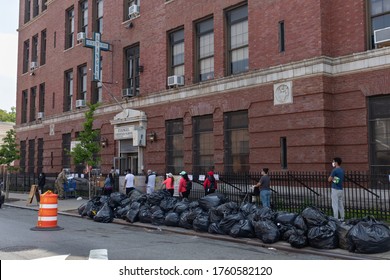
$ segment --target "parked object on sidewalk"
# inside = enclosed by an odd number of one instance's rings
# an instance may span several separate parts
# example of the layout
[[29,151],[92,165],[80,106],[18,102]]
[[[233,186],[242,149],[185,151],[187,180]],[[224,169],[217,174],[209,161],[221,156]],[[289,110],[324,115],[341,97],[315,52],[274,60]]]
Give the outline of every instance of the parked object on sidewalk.
[[114,218],[114,214],[112,210],[109,206],[107,202],[106,201],[103,206],[97,213],[94,217],[94,221],[104,223],[110,223],[112,222]]

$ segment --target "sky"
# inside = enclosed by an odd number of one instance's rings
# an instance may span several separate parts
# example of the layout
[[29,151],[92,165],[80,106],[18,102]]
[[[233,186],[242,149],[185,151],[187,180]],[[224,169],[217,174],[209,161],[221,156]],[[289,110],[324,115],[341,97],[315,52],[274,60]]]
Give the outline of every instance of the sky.
[[0,0],[0,6],[2,10],[0,18],[0,109],[10,112],[11,107],[16,107],[16,94],[17,60],[17,42],[18,35],[17,31],[18,25],[19,0]]

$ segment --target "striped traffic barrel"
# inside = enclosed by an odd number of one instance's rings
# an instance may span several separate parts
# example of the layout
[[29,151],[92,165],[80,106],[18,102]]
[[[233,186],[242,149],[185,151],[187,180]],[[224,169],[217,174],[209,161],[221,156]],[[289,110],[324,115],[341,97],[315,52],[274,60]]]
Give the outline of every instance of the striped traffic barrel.
[[52,191],[48,191],[41,195],[40,196],[40,201],[38,215],[38,219],[37,226],[30,230],[57,230],[64,229],[57,225],[57,219],[58,199],[58,195],[51,192]]

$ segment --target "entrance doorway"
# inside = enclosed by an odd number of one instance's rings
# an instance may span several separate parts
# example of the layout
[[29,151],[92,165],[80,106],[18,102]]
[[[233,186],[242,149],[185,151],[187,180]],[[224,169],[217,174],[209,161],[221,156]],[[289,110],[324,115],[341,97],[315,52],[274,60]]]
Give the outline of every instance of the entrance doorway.
[[119,157],[115,157],[114,160],[114,166],[115,170],[119,170],[119,174],[121,175],[125,174],[126,169],[130,169],[135,176],[138,172],[138,153],[124,153]]

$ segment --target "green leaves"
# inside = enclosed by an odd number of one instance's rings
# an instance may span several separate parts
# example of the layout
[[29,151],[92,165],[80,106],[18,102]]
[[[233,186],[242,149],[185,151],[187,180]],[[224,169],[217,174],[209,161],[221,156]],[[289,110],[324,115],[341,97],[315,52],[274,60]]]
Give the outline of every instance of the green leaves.
[[4,164],[8,167],[10,168],[12,163],[16,160],[20,159],[19,151],[17,148],[16,139],[16,135],[15,130],[12,129],[8,131],[7,130],[6,135],[3,139],[3,143],[0,147],[0,164]]

